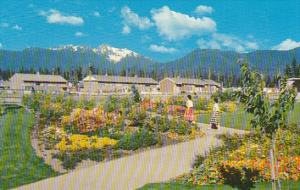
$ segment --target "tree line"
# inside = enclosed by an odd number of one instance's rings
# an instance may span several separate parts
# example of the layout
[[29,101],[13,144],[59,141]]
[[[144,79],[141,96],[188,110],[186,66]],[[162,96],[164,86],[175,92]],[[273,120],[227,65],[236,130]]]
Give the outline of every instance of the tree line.
[[[7,70],[0,70],[0,80],[8,80],[15,72],[24,73],[31,73],[50,74],[61,75],[67,80],[75,84],[82,80],[86,76],[89,74],[100,75],[116,75],[134,77],[132,76],[145,77],[149,77],[159,81],[160,80],[166,77],[198,78],[199,79],[210,79],[220,83],[225,87],[240,86],[241,82],[240,74],[232,70],[226,73],[214,71],[216,70],[206,69],[202,69],[200,66],[198,70],[188,70],[182,71],[173,69],[169,70],[162,68],[157,67],[150,69],[149,68],[135,67],[127,68],[123,65],[117,69],[112,67],[101,68],[91,65],[87,67],[79,66],[69,69],[63,69],[57,66],[52,69],[44,68],[35,69],[33,68],[27,69],[21,68],[17,71]],[[288,78],[295,77],[300,77],[300,63],[299,65],[294,57],[291,63],[286,65],[286,67],[283,72]],[[263,77],[265,77],[267,87],[276,87],[277,83],[276,74],[267,74]]]

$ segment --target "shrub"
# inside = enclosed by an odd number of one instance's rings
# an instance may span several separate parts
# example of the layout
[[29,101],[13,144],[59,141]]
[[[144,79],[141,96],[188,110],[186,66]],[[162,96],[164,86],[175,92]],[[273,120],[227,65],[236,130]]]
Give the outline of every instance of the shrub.
[[199,165],[202,165],[205,159],[205,157],[201,155],[196,155],[196,157],[192,165],[192,168],[199,167],[201,166]]
[[128,133],[123,136],[118,142],[117,147],[124,150],[137,150],[138,148],[151,146],[156,144],[158,141],[155,135],[155,134],[152,133],[146,130],[142,129],[142,130],[136,132],[132,134]]
[[192,127],[188,126],[188,122],[184,121],[182,121],[180,120],[177,124],[175,128],[175,132],[180,135],[187,135],[191,133],[191,128]]
[[118,98],[114,96],[108,96],[105,102],[104,107],[104,111],[107,112],[112,112],[116,110],[117,110],[118,106],[119,106],[118,103]]
[[185,99],[182,97],[174,97],[167,99],[167,104],[171,105],[184,106],[185,106]]
[[133,106],[131,111],[128,116],[128,119],[132,121],[132,125],[135,126],[139,126],[139,127],[143,126],[143,125],[145,122],[146,117],[146,113],[145,110],[140,109],[135,106]]
[[45,96],[41,93],[34,93],[36,94],[28,95],[24,95],[22,101],[23,105],[24,105],[30,109],[34,110],[35,111],[39,110],[40,108],[41,103],[44,97]]
[[218,99],[220,102],[231,101],[235,101],[237,100],[237,96],[236,93],[231,90],[227,90],[222,92],[217,92],[212,95],[211,97],[214,101],[214,99]]
[[139,102],[141,101],[141,97],[139,92],[137,88],[133,85],[131,88],[131,90],[133,94],[133,98],[134,102],[138,103]]
[[98,150],[93,149],[89,150],[83,150],[76,152],[60,152],[54,155],[53,157],[58,159],[62,161],[62,166],[65,167],[63,168],[68,170],[72,169],[76,169],[75,168],[82,160],[86,160],[89,159],[95,161],[101,161],[105,159],[105,149],[100,149]]
[[150,120],[150,122],[148,130],[151,130],[153,132],[167,132],[170,128],[169,120],[168,120],[167,116],[155,116],[157,117],[152,117]]
[[195,109],[198,110],[202,110],[206,111],[208,110],[208,106],[209,102],[207,99],[203,98],[199,98],[199,99],[195,101]]
[[240,189],[241,190],[250,190],[250,189],[255,187],[254,185],[259,175],[259,171],[255,169],[243,167],[242,168],[238,168],[229,166],[221,165],[219,169],[222,177],[224,180],[224,184],[230,185],[231,187]]
[[77,102],[77,103],[76,107],[82,109],[90,110],[94,108],[96,106],[95,101],[94,99],[86,100],[88,99],[82,98]]

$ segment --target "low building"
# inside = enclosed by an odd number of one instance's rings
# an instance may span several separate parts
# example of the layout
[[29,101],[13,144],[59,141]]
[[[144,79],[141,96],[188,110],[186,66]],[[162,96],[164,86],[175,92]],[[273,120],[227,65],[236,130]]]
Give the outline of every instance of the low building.
[[157,90],[158,82],[151,78],[133,77],[118,76],[98,75],[89,75],[83,79],[83,91],[87,93],[97,93],[95,94],[102,93],[127,93],[131,91],[132,86],[134,86],[142,93],[152,92],[156,92]]
[[9,89],[9,81],[0,80],[0,90],[4,90]]
[[289,85],[293,85],[297,88],[297,92],[300,93],[300,78],[289,78],[287,81],[287,82]]
[[59,75],[47,75],[36,73],[38,74],[30,74],[16,73],[10,78],[9,82],[9,86],[11,90],[16,90],[33,91],[31,90],[40,91],[52,92],[55,91],[63,91],[67,90],[68,85],[68,81],[61,76]]
[[195,79],[183,78],[178,77],[176,78],[165,78],[159,82],[160,90],[161,93],[166,94],[180,94],[184,93],[193,94],[209,94],[213,93],[217,91],[221,88],[220,84],[212,80]]

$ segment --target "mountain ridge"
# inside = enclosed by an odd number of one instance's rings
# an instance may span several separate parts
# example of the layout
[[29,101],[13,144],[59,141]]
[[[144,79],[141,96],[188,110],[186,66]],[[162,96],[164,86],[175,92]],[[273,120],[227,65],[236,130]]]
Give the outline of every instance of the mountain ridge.
[[290,50],[285,51],[273,50],[256,50],[252,52],[244,53],[240,53],[233,51],[226,51],[214,49],[195,49],[189,53],[177,59],[170,61],[162,62],[156,61],[147,57],[125,48],[116,48],[104,44],[94,48],[86,46],[74,45],[68,45],[52,48],[26,48],[20,51],[10,50],[0,50],[0,70],[9,70],[13,72],[30,69],[35,70],[46,69],[51,71],[55,68],[59,68],[61,71],[70,70],[80,67],[86,72],[92,66],[99,74],[103,73],[116,74],[134,74],[161,77],[168,75],[169,76],[179,75],[189,77],[209,76],[208,74],[222,75],[239,74],[239,67],[236,62],[240,59],[246,59],[252,67],[260,70],[267,74],[273,75],[279,72],[283,72],[286,65],[291,63],[294,58],[300,64],[300,47]]

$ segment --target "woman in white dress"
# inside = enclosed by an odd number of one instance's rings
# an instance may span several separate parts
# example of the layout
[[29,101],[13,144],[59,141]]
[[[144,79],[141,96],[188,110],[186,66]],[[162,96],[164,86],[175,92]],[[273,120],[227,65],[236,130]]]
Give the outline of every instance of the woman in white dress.
[[219,122],[220,116],[219,114],[220,110],[218,102],[218,98],[215,98],[214,100],[215,102],[213,106],[212,115],[211,119],[210,120],[210,124],[212,129],[218,129],[219,127]]

